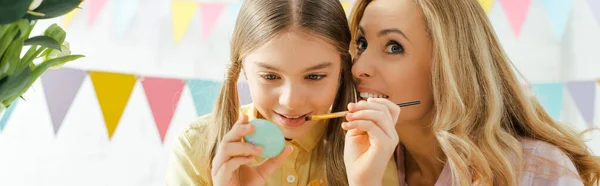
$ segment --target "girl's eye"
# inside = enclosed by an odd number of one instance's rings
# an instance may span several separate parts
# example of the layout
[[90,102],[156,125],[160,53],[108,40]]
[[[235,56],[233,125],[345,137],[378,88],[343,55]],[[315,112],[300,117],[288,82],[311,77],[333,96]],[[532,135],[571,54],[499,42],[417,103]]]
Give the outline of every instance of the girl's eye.
[[267,80],[273,80],[280,79],[277,75],[271,74],[264,74],[266,75],[261,75],[261,77]]
[[326,77],[326,75],[311,74],[310,76],[309,74],[306,78],[306,79],[313,80],[320,80]]

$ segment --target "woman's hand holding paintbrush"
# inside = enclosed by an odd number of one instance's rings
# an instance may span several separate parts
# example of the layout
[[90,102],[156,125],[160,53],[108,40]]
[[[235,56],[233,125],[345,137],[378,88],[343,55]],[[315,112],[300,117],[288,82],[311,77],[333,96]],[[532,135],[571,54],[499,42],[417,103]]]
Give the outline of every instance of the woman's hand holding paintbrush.
[[[357,103],[350,103],[348,106],[348,111],[344,114],[347,122],[342,123],[342,128],[347,131],[345,137],[344,160],[350,185],[380,185],[388,162],[395,150],[399,142],[399,138],[395,128],[397,122],[400,114],[400,107],[418,104],[421,102],[412,102],[400,104],[396,104],[384,98],[370,98],[366,101],[360,101]],[[315,119],[321,119],[316,116]]]

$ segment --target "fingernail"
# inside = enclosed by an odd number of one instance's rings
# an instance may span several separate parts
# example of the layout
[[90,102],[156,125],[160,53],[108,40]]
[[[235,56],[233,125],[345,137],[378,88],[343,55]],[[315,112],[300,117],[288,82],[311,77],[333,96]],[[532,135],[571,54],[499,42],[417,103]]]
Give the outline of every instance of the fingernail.
[[257,153],[259,151],[263,148],[260,146],[255,146],[254,149]]

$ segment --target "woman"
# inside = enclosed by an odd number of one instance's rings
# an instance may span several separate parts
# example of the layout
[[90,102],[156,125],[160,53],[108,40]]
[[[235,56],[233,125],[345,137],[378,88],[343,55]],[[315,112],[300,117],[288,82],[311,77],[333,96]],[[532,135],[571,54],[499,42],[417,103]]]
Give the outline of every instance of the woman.
[[[572,130],[552,120],[536,100],[527,95],[520,85],[511,63],[505,54],[484,11],[476,0],[357,0],[352,14],[350,27],[355,43],[351,48],[354,61],[352,69],[361,97],[385,97],[396,103],[421,99],[422,104],[404,110],[398,120],[395,129],[400,142],[392,160],[388,162],[380,161],[371,165],[376,171],[392,164],[397,166],[397,170],[388,168],[382,176],[349,171],[347,177],[360,177],[360,183],[374,183],[389,180],[398,180],[399,185],[582,185],[591,186],[598,183],[600,176],[600,160],[587,149],[582,138]],[[380,153],[380,159],[388,159],[392,154]],[[357,146],[358,142],[347,142],[346,146]],[[395,148],[390,142],[387,148]]]

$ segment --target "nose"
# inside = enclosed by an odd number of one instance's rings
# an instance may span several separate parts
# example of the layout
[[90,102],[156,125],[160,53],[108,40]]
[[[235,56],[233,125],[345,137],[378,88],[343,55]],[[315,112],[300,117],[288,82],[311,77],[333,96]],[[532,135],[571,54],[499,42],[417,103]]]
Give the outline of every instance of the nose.
[[303,94],[304,94],[301,86],[300,85],[296,85],[292,83],[287,83],[285,86],[281,87],[281,89],[279,99],[279,103],[280,105],[285,107],[290,110],[299,108],[304,104],[307,99]]
[[361,55],[358,55],[353,59],[354,61],[352,68],[352,73],[355,79],[359,80],[363,80],[371,77],[375,74],[373,73],[374,69],[373,64],[368,62],[374,60],[367,52],[368,51],[364,51]]

